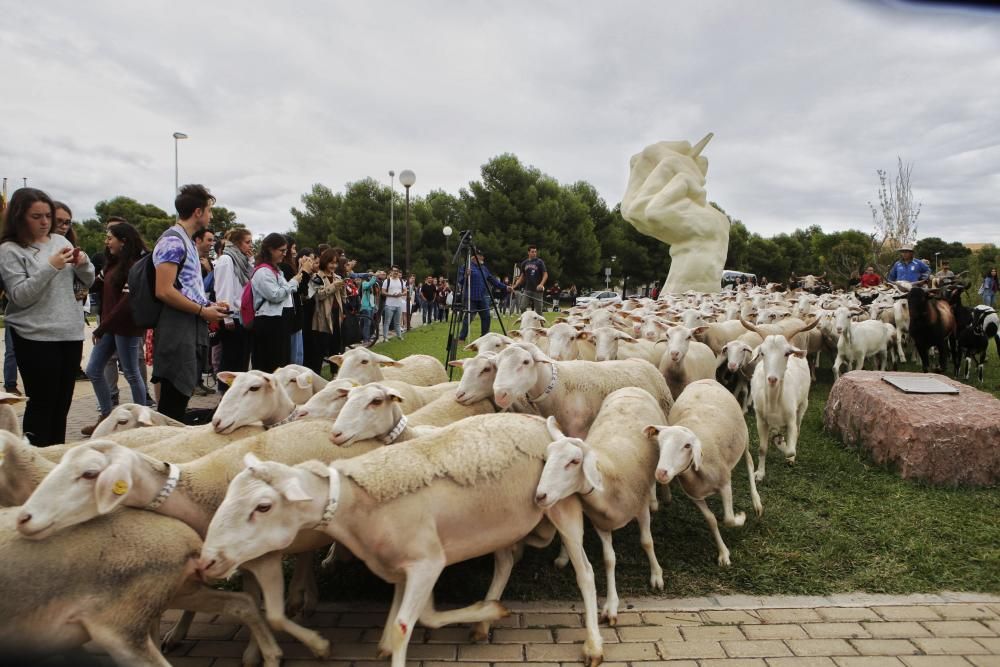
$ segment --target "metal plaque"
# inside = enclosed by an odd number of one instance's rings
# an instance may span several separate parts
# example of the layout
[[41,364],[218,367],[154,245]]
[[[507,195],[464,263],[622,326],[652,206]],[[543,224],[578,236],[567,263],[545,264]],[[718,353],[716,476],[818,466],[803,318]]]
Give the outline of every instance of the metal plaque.
[[888,374],[881,377],[883,381],[887,382],[903,392],[913,394],[959,394],[959,389],[952,386],[932,377],[911,375],[896,375]]

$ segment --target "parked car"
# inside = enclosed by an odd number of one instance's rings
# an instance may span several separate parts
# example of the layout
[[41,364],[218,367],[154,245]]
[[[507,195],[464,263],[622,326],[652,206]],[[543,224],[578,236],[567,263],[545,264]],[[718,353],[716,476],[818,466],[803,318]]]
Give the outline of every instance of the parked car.
[[594,301],[603,305],[617,303],[621,303],[621,297],[617,292],[611,291],[597,291],[585,296],[576,297],[575,305],[580,306],[587,305]]

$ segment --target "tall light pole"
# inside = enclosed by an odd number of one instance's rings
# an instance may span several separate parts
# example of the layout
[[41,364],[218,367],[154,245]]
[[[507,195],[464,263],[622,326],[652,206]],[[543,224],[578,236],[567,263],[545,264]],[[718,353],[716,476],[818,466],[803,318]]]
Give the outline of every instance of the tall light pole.
[[443,227],[442,232],[446,239],[445,269],[447,272],[448,260],[450,252],[450,237],[454,231],[451,226],[447,225]]
[[179,191],[178,168],[178,146],[179,140],[186,139],[189,137],[185,133],[179,132],[174,132],[173,137],[175,140],[175,197]]
[[394,181],[395,173],[393,169],[389,171],[391,193],[390,204],[390,267],[394,265]]
[[399,176],[400,181],[406,190],[405,234],[405,274],[408,280],[410,272],[410,234],[409,215],[410,201],[409,196],[410,188],[415,182],[415,173],[411,170],[407,169],[402,171]]

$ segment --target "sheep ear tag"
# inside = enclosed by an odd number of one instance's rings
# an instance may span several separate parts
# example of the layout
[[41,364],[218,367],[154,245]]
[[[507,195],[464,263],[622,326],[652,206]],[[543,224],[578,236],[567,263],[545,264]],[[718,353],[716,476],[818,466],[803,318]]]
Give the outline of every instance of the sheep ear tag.
[[114,495],[121,496],[125,494],[129,490],[129,486],[128,482],[122,479],[119,479],[114,482],[111,488],[111,490]]

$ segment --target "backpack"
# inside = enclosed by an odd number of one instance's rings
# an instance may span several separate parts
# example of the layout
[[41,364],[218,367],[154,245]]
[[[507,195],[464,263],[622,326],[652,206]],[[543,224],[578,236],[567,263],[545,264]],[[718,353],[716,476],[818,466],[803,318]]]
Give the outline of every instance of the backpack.
[[277,276],[278,272],[276,268],[268,264],[261,264],[253,268],[250,278],[244,286],[240,302],[240,318],[242,327],[248,330],[252,329],[256,310],[262,305],[264,300],[262,298],[259,303],[255,303],[252,287],[252,281],[253,277],[257,271],[265,267],[270,268]]
[[[147,329],[156,328],[164,304],[155,296],[156,274],[156,268],[153,262],[153,252],[147,252],[138,259],[129,270],[127,278],[127,283],[129,294],[129,305],[131,309],[133,320],[138,327]],[[174,287],[180,288],[180,276],[187,255],[186,251],[179,264]],[[183,239],[182,235],[171,228],[165,231],[158,239],[157,243],[169,234]]]

